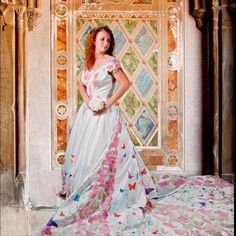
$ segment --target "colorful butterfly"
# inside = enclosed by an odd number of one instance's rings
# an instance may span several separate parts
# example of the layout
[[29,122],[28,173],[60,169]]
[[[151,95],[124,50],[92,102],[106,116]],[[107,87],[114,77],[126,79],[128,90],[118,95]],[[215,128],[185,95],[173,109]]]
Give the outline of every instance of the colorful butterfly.
[[61,210],[60,215],[61,216],[65,216],[63,212]]
[[136,186],[136,182],[132,184],[128,184],[129,188],[129,190],[135,190]]
[[47,224],[47,226],[51,226],[58,227],[57,223],[51,219]]
[[122,156],[125,157],[126,157],[126,153]]
[[146,194],[148,195],[155,189],[153,188],[149,188],[145,189]]
[[126,145],[124,143],[121,148],[124,149],[126,148]]
[[200,207],[203,207],[207,204],[204,202],[197,202],[202,206]]
[[133,177],[128,170],[128,178],[130,179],[134,178]]
[[120,191],[122,194],[125,190],[121,188],[120,187]]
[[140,171],[140,172],[142,176],[148,173],[147,172],[147,171],[144,167],[144,169]]
[[144,207],[138,207],[141,209],[142,213],[145,213]]
[[121,215],[115,212],[114,215],[114,217],[119,218]]
[[73,200],[78,202],[80,199],[80,195],[79,194],[75,195],[75,196]]
[[151,233],[153,234],[157,234],[158,232],[158,230],[156,230]]

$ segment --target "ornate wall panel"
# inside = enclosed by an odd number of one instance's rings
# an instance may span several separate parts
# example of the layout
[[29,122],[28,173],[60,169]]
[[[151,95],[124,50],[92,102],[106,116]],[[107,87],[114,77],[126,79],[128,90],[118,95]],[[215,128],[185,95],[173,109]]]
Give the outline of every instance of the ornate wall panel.
[[57,0],[52,5],[52,56],[53,60],[52,71],[52,128],[53,146],[52,169],[57,169],[63,162],[68,137],[75,113],[82,103],[82,99],[76,88],[76,81],[80,74],[82,67],[84,55],[85,38],[92,28],[100,26],[107,25],[113,30],[116,42],[115,55],[119,60],[123,69],[130,79],[132,86],[117,104],[122,111],[126,119],[131,137],[133,141],[149,168],[155,170],[158,166],[169,168],[181,169],[183,165],[182,127],[183,119],[180,115],[183,110],[182,104],[183,66],[182,54],[183,26],[182,19],[183,5],[182,1],[164,1],[138,0],[128,0],[118,1],[114,0],[64,1]]

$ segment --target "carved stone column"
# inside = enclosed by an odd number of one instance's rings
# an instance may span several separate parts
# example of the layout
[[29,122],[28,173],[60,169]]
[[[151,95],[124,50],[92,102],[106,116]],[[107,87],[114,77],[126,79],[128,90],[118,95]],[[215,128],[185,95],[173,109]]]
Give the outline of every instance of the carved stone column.
[[16,72],[16,102],[17,128],[16,126],[17,133],[16,148],[17,152],[16,161],[16,173],[21,172],[25,170],[24,150],[24,146],[25,142],[24,143],[25,131],[25,115],[24,102],[25,98],[24,93],[24,37],[24,19],[25,7],[23,6],[15,6],[16,18],[16,44],[17,42],[16,49],[17,54],[16,67],[17,71]]
[[235,80],[236,66],[235,57],[236,59],[235,50],[236,50],[235,43],[235,15],[236,3],[232,4],[228,4],[229,0],[221,0],[221,20],[220,24],[221,52],[221,63],[222,69],[220,70],[221,90],[221,111],[222,115],[221,119],[222,135],[221,143],[222,147],[222,156],[221,160],[222,172],[222,178],[234,183],[234,168],[235,160],[234,160],[236,152],[235,143],[236,145],[235,134],[235,120],[236,114],[235,110],[236,106],[236,90],[235,88],[236,84]]
[[26,26],[28,25],[29,31],[33,30],[37,24],[37,20],[41,14],[41,1],[32,0],[32,7],[28,10],[26,15],[27,0],[16,1],[0,0],[0,54],[1,58],[0,63],[0,83],[1,91],[0,96],[1,106],[0,105],[1,110],[0,114],[1,118],[0,127],[1,125],[0,150],[0,182],[1,189],[0,187],[1,204],[5,205],[12,204],[19,204],[22,198],[22,190],[24,187],[24,179],[26,171],[25,148],[25,110],[26,98],[25,93],[27,88],[26,85],[27,59],[25,56],[27,51],[26,44],[28,31]]
[[214,174],[218,174],[220,170],[219,169],[219,131],[220,133],[219,126],[219,37],[218,39],[219,31],[218,33],[219,27],[218,28],[219,20],[219,0],[213,0],[212,3],[212,27],[211,31],[212,35],[211,50],[212,59],[211,63],[213,90],[213,126],[214,124],[213,131],[213,146],[214,168]]
[[29,31],[33,31],[37,26],[39,22],[39,19],[42,15],[42,11],[40,9],[36,8],[29,8],[27,9],[28,25],[28,29]]
[[[203,130],[209,134],[207,134],[208,140],[208,147],[206,151],[210,150],[206,160],[206,174],[218,174],[231,182],[234,182],[234,175],[235,137],[235,120],[234,116],[236,115],[235,108],[236,98],[235,91],[235,80],[234,78],[236,73],[235,62],[235,32],[234,30],[236,6],[235,0],[212,0],[207,2],[206,11],[207,9],[206,30],[203,35],[207,42],[206,55],[207,53],[207,61],[205,61],[208,66],[203,68],[208,71],[209,76],[206,78],[207,88],[203,91],[208,95],[204,95],[209,104],[204,102],[205,111],[209,114],[207,117],[210,121],[204,121],[210,126]],[[201,31],[204,28],[203,15],[201,10],[204,0],[194,0],[194,9],[192,13],[196,20],[197,26]],[[230,17],[229,12],[233,15]]]
[[7,3],[1,2],[0,3],[0,30],[3,30],[5,25],[4,12],[7,6]]
[[196,25],[198,29],[202,31],[206,25],[205,26],[206,16],[206,7],[205,0],[194,0],[194,4],[192,12],[192,14],[196,22]]
[[15,148],[15,126],[16,122],[15,103],[15,34],[15,23],[13,20],[15,13],[13,7],[8,5],[4,2],[0,1],[1,13],[1,18],[3,23],[0,30],[0,129],[1,131],[0,138],[0,193],[1,205],[16,204],[18,203],[17,191],[15,185],[15,165],[16,167],[15,158],[16,151]]

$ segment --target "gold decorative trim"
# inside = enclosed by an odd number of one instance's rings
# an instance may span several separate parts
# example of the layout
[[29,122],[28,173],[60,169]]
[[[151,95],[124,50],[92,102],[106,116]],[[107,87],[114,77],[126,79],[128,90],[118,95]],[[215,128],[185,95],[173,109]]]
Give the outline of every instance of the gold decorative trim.
[[77,17],[86,18],[93,18],[97,17],[98,18],[112,18],[114,19],[119,18],[117,19],[124,18],[128,18],[126,17],[135,18],[133,19],[137,18],[141,19],[145,18],[156,18],[158,13],[163,12],[161,11],[144,11],[140,12],[136,11],[127,12],[113,11],[114,12],[108,11],[103,11],[100,13],[96,11],[76,11],[76,15]]
[[196,25],[199,30],[203,30],[204,25],[204,21],[206,13],[206,10],[202,8],[198,9],[194,9],[192,12],[192,14],[196,22]]
[[161,7],[162,3],[160,1],[154,0],[149,0],[149,2],[143,2],[139,0],[138,1],[132,0],[106,0],[96,1],[87,0],[83,1],[76,1],[75,4],[75,9],[80,10],[94,10],[99,11],[97,10],[106,11],[108,10],[111,11],[118,10],[122,12],[131,11],[135,10],[136,11],[150,11],[163,9]]
[[36,8],[28,8],[27,11],[28,25],[28,29],[29,31],[33,31],[38,25],[39,23],[39,19],[42,15],[42,11],[40,9]]
[[4,30],[4,27],[6,24],[4,16],[4,11],[5,11],[7,7],[7,3],[6,3],[1,0],[0,5],[0,31]]
[[23,28],[24,24],[24,18],[25,8],[26,10],[25,6],[21,5],[18,5],[14,7],[16,14],[17,18],[16,16],[17,23],[17,27],[19,28]]
[[135,1],[133,0],[103,0],[102,3],[105,4],[110,4],[114,5],[121,4],[127,4],[128,5],[132,3],[133,2]]

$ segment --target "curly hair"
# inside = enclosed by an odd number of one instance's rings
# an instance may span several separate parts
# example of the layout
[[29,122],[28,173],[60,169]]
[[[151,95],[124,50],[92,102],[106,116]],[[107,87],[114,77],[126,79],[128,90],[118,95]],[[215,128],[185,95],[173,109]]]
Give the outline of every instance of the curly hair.
[[86,39],[85,48],[85,65],[88,70],[89,70],[93,67],[95,60],[95,43],[97,34],[101,31],[105,31],[110,34],[110,45],[106,53],[107,54],[113,56],[114,46],[115,48],[115,42],[113,34],[110,28],[106,26],[101,26],[103,27],[95,28],[92,30],[91,30]]

